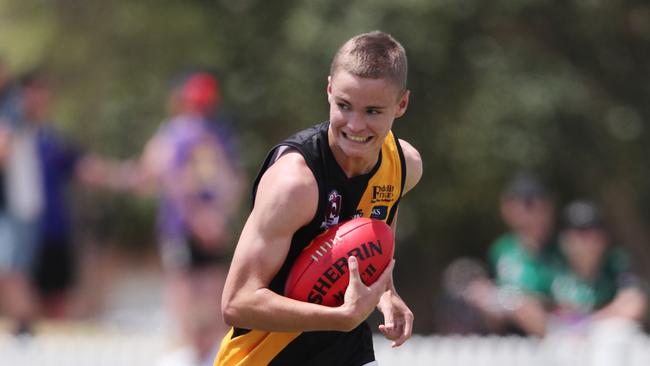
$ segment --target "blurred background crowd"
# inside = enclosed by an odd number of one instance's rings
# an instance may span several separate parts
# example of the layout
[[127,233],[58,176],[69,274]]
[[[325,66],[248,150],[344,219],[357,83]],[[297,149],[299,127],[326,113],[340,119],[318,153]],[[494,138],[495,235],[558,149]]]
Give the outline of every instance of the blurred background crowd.
[[[54,127],[51,105],[55,91],[47,75],[41,70],[30,70],[13,81],[0,59],[0,68],[6,76],[0,105],[2,198],[0,202],[0,284],[3,315],[8,318],[10,332],[16,336],[30,338],[36,331],[36,323],[41,320],[87,320],[102,308],[91,309],[81,301],[78,285],[82,282],[83,243],[78,243],[72,209],[73,183],[123,194],[157,197],[156,229],[140,228],[156,232],[154,245],[160,250],[156,260],[165,285],[166,309],[175,322],[172,332],[178,335],[179,342],[191,344],[200,359],[211,359],[219,337],[226,332],[220,313],[220,297],[229,259],[233,219],[239,207],[243,184],[240,167],[236,160],[234,137],[216,114],[220,99],[219,83],[215,77],[204,71],[190,72],[174,81],[165,105],[169,115],[145,144],[140,156],[121,160],[99,156],[79,147]],[[88,268],[88,275],[100,268]],[[99,285],[86,282],[88,287]]]
[[145,266],[164,279],[165,307],[176,321],[177,335],[208,359],[223,329],[217,310],[221,281],[247,209],[251,181],[265,152],[283,138],[328,116],[324,88],[333,51],[344,38],[373,29],[385,30],[403,43],[409,57],[410,108],[393,129],[419,149],[425,162],[422,182],[401,205],[395,282],[415,315],[415,334],[511,334],[540,336],[567,331],[586,335],[594,324],[616,324],[613,329],[648,330],[647,306],[650,254],[650,172],[647,165],[650,113],[650,5],[643,1],[459,0],[355,1],[140,1],[0,0],[0,313],[8,331],[22,336],[37,333],[36,323],[45,320],[90,321],[103,311],[102,286],[112,279],[99,276],[104,267]]
[[596,203],[585,200],[574,200],[562,208],[556,229],[556,209],[553,197],[536,177],[528,173],[519,173],[505,188],[500,199],[500,212],[507,230],[490,245],[485,262],[469,258],[460,258],[451,263],[443,274],[443,286],[446,296],[442,300],[447,309],[439,314],[440,323],[447,332],[467,334],[516,334],[542,337],[558,332],[572,332],[585,335],[595,326],[612,323],[641,331],[646,318],[648,289],[646,283],[637,273],[625,248],[614,241],[602,210]]

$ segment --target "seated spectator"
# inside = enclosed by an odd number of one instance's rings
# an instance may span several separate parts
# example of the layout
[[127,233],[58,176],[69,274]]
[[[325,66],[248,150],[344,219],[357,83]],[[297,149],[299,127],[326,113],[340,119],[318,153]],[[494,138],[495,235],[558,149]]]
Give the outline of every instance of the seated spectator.
[[632,271],[629,257],[622,247],[612,244],[602,213],[594,203],[586,201],[575,201],[567,205],[563,213],[563,229],[560,236],[560,247],[565,260],[555,273],[551,288],[551,297],[554,303],[557,325],[566,327],[577,324],[615,318],[635,322],[643,321],[647,304],[645,291],[638,276]]
[[501,215],[508,228],[508,232],[496,239],[489,249],[489,261],[493,276],[493,281],[486,278],[474,281],[466,288],[465,297],[472,304],[485,316],[495,332],[524,334],[540,336],[545,334],[548,315],[550,287],[553,276],[553,265],[559,258],[557,246],[553,239],[554,204],[550,194],[536,177],[527,173],[520,173],[511,182],[502,193],[500,204]]
[[[485,309],[493,307],[487,302],[492,300],[492,293],[496,295],[496,288],[490,278],[486,267],[483,261],[468,257],[462,257],[454,260],[443,270],[441,284],[441,291],[437,295],[435,304],[436,308],[436,315],[435,320],[437,333],[448,334],[459,334],[463,335],[478,334],[483,335],[493,333],[501,325],[493,322],[495,317],[486,316],[475,306],[479,303],[484,304]],[[473,295],[476,299],[472,300]]]

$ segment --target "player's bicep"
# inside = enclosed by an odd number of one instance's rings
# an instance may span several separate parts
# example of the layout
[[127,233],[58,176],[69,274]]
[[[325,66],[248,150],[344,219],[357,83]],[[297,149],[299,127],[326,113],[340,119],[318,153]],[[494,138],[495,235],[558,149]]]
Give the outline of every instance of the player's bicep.
[[294,156],[285,156],[274,164],[263,176],[258,187],[254,207],[245,225],[236,248],[226,287],[254,291],[267,286],[283,264],[289,249],[293,235],[301,227],[307,224],[314,216],[318,200],[318,190],[314,177],[301,159]]

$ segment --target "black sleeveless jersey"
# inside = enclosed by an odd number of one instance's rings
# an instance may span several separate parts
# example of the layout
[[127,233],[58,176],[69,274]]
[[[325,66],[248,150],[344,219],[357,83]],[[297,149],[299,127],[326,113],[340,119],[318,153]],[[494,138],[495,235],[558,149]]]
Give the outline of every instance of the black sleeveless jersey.
[[[270,283],[269,288],[279,294],[283,294],[287,276],[297,256],[315,237],[329,227],[356,217],[368,217],[384,221],[390,225],[394,218],[404,187],[406,170],[403,152],[397,139],[391,131],[384,141],[378,161],[368,174],[348,178],[336,161],[328,144],[328,121],[300,132],[274,147],[268,155],[253,186],[253,204],[258,185],[263,174],[287,149],[297,150],[304,158],[318,185],[319,199],[316,214],[309,223],[298,230],[293,236],[288,254],[282,267]],[[321,331],[309,332],[272,332],[234,328],[225,336],[214,366],[281,365],[340,365],[359,366],[374,360],[372,337],[369,325],[365,322],[350,332]]]

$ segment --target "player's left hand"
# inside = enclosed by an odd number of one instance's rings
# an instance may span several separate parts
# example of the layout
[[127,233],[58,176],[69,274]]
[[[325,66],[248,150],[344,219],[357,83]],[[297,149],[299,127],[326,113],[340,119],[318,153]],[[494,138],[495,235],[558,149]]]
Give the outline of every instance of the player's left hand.
[[391,347],[398,347],[408,340],[412,334],[412,328],[414,315],[405,303],[394,291],[389,289],[382,296],[377,306],[378,310],[384,314],[384,324],[379,325],[379,331],[388,339],[392,341]]

